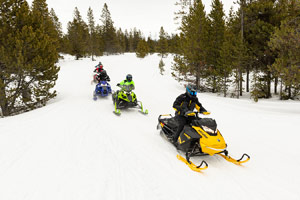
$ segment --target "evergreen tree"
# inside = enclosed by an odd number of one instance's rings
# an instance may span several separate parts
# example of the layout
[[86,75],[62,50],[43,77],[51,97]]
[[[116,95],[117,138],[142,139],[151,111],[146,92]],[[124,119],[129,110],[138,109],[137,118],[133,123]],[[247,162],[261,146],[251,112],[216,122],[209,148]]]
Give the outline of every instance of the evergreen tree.
[[130,37],[128,32],[126,28],[125,30],[124,36],[125,44],[125,52],[130,52],[130,42],[129,37]]
[[180,36],[179,38],[178,34],[172,34],[172,35],[169,41],[168,40],[169,48],[169,52],[172,53],[179,54],[180,52]]
[[58,51],[60,47],[59,43],[61,34],[58,19],[55,14],[54,9],[52,12],[52,16],[51,14],[48,10],[48,6],[46,2],[46,0],[33,0],[32,4],[32,8],[33,24],[32,26],[34,30],[39,30],[43,31],[43,33],[48,35],[51,39],[51,41]]
[[209,31],[209,40],[210,44],[207,48],[209,49],[208,55],[209,54],[208,58],[209,72],[209,79],[208,83],[212,88],[212,92],[214,93],[219,91],[223,84],[218,80],[222,78],[223,77],[220,77],[222,69],[220,58],[221,59],[220,53],[221,55],[221,50],[223,46],[225,30],[225,14],[223,9],[223,5],[220,0],[213,0],[212,3],[212,9],[209,15],[210,28]]
[[26,1],[22,0],[13,0],[11,1],[2,1],[0,5],[0,66],[1,70],[0,79],[0,106],[2,115],[6,116],[33,109],[40,106],[45,105],[48,100],[56,96],[56,91],[49,91],[54,87],[59,69],[55,64],[58,59],[57,46],[55,46],[55,38],[52,33],[51,21],[47,9],[47,5],[42,1],[35,1],[32,13]]
[[162,57],[159,63],[159,67],[160,73],[162,76],[165,70],[164,68],[165,64],[163,61]]
[[136,51],[136,56],[140,58],[144,58],[149,52],[149,48],[147,42],[143,39],[139,41]]
[[169,51],[168,49],[168,45],[167,34],[164,30],[162,26],[160,29],[159,36],[159,38],[156,49],[159,54],[162,58],[166,55],[167,55],[168,51]]
[[120,27],[116,34],[118,41],[118,52],[120,53],[124,53],[126,49],[126,42],[125,35],[122,31]]
[[204,77],[207,65],[207,57],[208,35],[208,21],[204,9],[204,7],[201,0],[197,0],[190,6],[188,14],[182,17],[182,20],[180,30],[182,31],[180,36],[181,38],[181,51],[180,55],[175,55],[174,60],[173,69],[180,74],[178,75],[172,73],[178,80],[182,80],[181,75],[187,77],[188,73],[196,79],[192,81],[197,85],[198,89],[200,85],[200,79]]
[[82,57],[86,55],[88,51],[88,45],[89,37],[88,28],[87,24],[83,21],[79,11],[77,7],[75,7],[74,16],[73,21],[68,23],[68,38],[70,45],[70,53],[71,55],[75,55],[77,60]]
[[62,47],[63,43],[63,37],[62,24],[60,23],[58,18],[53,8],[50,11],[50,17],[54,26],[54,28],[55,28],[58,39],[58,44],[57,42],[58,47],[58,51],[61,52],[62,52],[63,46]]
[[105,52],[109,54],[117,53],[119,48],[118,39],[116,35],[116,30],[113,25],[113,23],[110,12],[106,3],[105,3],[103,8],[102,11],[101,20],[103,24],[102,26],[102,30],[104,45]]
[[[288,93],[289,94],[285,95],[281,88],[280,95],[281,99],[292,99],[299,94],[300,88],[300,40],[299,42],[300,34],[300,16],[294,18],[288,18],[287,20],[283,21],[280,27],[276,29],[270,41],[269,46],[274,50],[278,51],[279,55],[275,62],[272,66],[272,70],[278,75],[287,89]],[[298,12],[300,14],[300,8]]]
[[[276,54],[270,50],[268,46],[268,42],[271,36],[274,31],[276,26],[278,26],[280,22],[278,20],[276,7],[273,0],[258,0],[244,3],[243,9],[245,18],[244,21],[244,28],[243,32],[244,37],[243,39],[244,45],[249,44],[249,53],[251,56],[253,61],[252,64],[259,68],[256,70],[259,74],[260,78],[256,79],[263,82],[259,85],[262,85],[261,90],[264,94],[262,97],[266,97],[267,98],[271,97],[271,87],[272,75],[268,68],[274,62]],[[245,64],[242,68],[246,68]]]
[[87,13],[88,23],[89,36],[88,47],[88,51],[89,55],[91,55],[93,62],[94,60],[94,55],[97,55],[98,48],[98,44],[96,34],[96,27],[93,12],[93,11],[90,6]]
[[147,38],[147,44],[149,48],[149,53],[152,54],[156,52],[156,45],[154,40],[152,40],[150,36]]
[[133,35],[132,39],[131,43],[132,41],[132,47],[133,51],[136,51],[139,41],[142,40],[142,35],[141,31],[136,29],[135,27],[133,30],[132,37]]
[[105,50],[104,33],[103,35],[102,27],[99,25],[97,25],[96,28],[96,39],[97,45],[96,43],[97,48],[96,51],[98,56],[102,56]]
[[239,50],[240,42],[240,38],[237,38],[235,32],[234,28],[235,22],[235,16],[233,15],[233,11],[231,8],[229,15],[229,19],[228,19],[224,33],[224,41],[221,47],[220,53],[220,57],[218,58],[218,62],[217,64],[219,65],[218,70],[220,89],[224,96],[225,98],[227,95],[228,88],[231,81],[230,77],[232,76],[232,71],[238,66],[238,62],[239,58],[238,57],[240,54]]

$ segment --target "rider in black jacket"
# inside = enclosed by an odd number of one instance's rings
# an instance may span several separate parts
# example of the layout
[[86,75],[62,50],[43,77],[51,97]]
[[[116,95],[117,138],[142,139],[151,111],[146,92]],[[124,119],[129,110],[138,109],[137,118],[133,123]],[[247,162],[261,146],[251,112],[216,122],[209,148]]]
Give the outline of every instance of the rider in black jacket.
[[99,74],[97,75],[96,79],[98,82],[103,81],[110,81],[110,78],[107,74],[106,70],[104,70]]
[[173,104],[173,108],[175,109],[175,117],[178,122],[178,128],[176,133],[174,134],[173,139],[173,143],[176,143],[181,131],[183,130],[184,126],[185,125],[189,123],[189,121],[187,117],[185,117],[185,113],[189,111],[193,111],[195,108],[199,111],[198,112],[203,114],[206,115],[210,114],[202,105],[199,101],[197,97],[197,92],[195,87],[189,84],[186,88],[186,93],[182,94],[178,96]]

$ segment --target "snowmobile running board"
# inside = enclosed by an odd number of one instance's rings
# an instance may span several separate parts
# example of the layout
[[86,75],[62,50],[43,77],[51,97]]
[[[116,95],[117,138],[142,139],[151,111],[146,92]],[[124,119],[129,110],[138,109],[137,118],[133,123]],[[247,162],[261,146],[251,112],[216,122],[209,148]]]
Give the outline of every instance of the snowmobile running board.
[[[208,168],[208,163],[207,165],[206,161],[203,160],[199,166],[197,166],[193,163],[191,161],[187,161],[186,159],[179,155],[177,155],[177,158],[181,161],[185,163],[187,166],[188,164],[188,167],[194,171],[199,172]],[[202,165],[206,165],[204,166],[202,168]]]
[[[232,163],[239,165],[246,162],[250,160],[250,156],[246,154],[243,154],[241,158],[237,160],[227,155],[219,154],[217,155],[219,155],[225,159],[226,160]],[[247,159],[245,160],[242,159],[245,157],[247,157]]]

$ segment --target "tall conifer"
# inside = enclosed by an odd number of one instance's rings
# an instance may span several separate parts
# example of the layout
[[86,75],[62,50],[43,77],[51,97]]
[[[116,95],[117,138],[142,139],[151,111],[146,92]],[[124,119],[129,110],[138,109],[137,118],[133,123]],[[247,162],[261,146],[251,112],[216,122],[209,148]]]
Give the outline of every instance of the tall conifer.
[[88,51],[88,45],[89,37],[88,28],[87,24],[83,21],[79,11],[77,7],[75,7],[73,21],[68,23],[68,34],[67,32],[69,42],[70,44],[70,54],[76,56],[76,60],[86,55]]
[[219,79],[222,78],[221,75],[222,68],[221,63],[221,56],[220,58],[221,50],[223,45],[225,33],[225,14],[223,9],[223,5],[220,0],[213,0],[212,3],[212,9],[209,15],[210,28],[209,35],[209,46],[207,47],[209,50],[208,62],[209,68],[209,84],[210,84],[212,88],[212,92],[218,92],[222,86],[223,85],[217,84],[220,83]]
[[103,39],[105,47],[105,52],[107,52],[109,54],[117,53],[119,48],[118,40],[116,34],[116,30],[113,24],[113,23],[110,12],[106,3],[105,3],[103,8],[102,10],[101,19],[103,26],[102,24],[102,29]]
[[180,26],[181,33],[180,38],[181,36],[181,51],[180,55],[175,55],[174,60],[173,69],[180,74],[179,76],[173,73],[173,75],[180,79],[182,78],[180,75],[187,77],[188,74],[196,78],[192,81],[197,85],[198,89],[200,85],[200,79],[204,77],[204,73],[206,70],[207,64],[207,60],[208,32],[208,22],[204,8],[201,0],[195,0],[191,6],[190,6],[188,14],[182,17],[181,28]]
[[29,8],[27,2],[20,0],[13,1],[1,2],[0,33],[0,38],[4,38],[5,33],[5,40],[0,39],[0,65],[1,69],[0,82],[0,105],[2,112],[5,116],[33,109],[40,106],[45,105],[47,101],[55,96],[56,92],[50,90],[54,87],[59,69],[55,64],[58,59],[57,47],[55,45],[55,39],[54,34],[53,24],[50,19],[47,7],[44,1],[34,1],[32,14]]

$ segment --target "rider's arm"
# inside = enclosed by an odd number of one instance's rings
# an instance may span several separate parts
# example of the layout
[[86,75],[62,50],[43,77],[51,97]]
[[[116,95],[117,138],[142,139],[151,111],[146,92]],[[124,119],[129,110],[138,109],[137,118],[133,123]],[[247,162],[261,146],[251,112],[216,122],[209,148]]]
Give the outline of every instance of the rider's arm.
[[135,88],[135,84],[132,80],[131,82],[132,87],[133,91]]
[[197,112],[204,113],[202,112],[207,112],[207,111],[202,105],[197,98],[195,108],[199,111]]
[[173,105],[173,107],[175,110],[180,112],[181,110],[181,105],[184,99],[184,94],[183,94],[179,96],[178,96],[174,102]]

